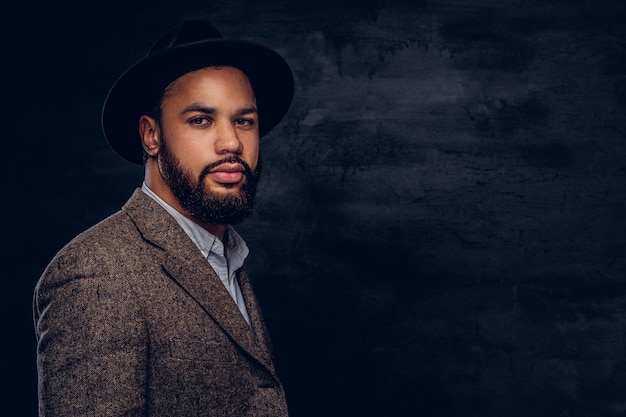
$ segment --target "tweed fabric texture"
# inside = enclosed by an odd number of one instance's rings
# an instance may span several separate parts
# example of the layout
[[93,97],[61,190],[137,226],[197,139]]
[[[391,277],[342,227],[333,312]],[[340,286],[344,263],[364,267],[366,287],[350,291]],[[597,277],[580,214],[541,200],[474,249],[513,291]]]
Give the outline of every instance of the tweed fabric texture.
[[238,278],[253,326],[248,325],[224,286],[201,253],[172,217],[151,198],[137,189],[122,210],[77,236],[54,257],[39,280],[34,292],[34,316],[37,341],[39,416],[254,416],[280,417],[288,415],[284,391],[273,362],[270,339],[257,302],[245,272],[240,270]]

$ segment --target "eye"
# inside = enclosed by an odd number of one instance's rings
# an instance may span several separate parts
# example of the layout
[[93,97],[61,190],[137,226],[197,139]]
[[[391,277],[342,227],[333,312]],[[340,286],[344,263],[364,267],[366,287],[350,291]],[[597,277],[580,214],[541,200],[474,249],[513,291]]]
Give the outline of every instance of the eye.
[[252,119],[244,118],[240,118],[235,120],[235,124],[239,126],[250,126],[254,125],[254,120]]
[[208,125],[211,121],[208,117],[200,116],[199,117],[195,117],[191,119],[190,118],[190,123],[193,125],[199,126]]

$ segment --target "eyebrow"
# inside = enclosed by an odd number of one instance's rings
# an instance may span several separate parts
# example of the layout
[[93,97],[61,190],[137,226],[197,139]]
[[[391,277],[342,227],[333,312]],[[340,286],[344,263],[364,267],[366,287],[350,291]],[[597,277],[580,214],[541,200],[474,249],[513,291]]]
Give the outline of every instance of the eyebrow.
[[[204,105],[200,104],[192,104],[183,110],[182,114],[193,112],[199,112],[207,114],[214,114],[219,113],[217,109],[213,107],[208,107]],[[235,113],[239,116],[251,114],[258,113],[256,106],[252,105],[253,106],[245,107],[240,109]]]

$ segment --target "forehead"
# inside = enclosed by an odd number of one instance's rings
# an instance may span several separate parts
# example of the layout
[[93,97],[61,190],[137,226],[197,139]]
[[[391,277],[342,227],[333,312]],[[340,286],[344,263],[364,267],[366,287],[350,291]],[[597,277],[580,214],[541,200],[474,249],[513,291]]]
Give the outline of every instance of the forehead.
[[255,101],[254,94],[250,81],[243,71],[237,68],[229,66],[214,66],[192,71],[181,76],[168,85],[164,92],[163,96],[164,100],[170,98],[183,95],[190,96],[205,96],[206,98],[217,97],[221,95],[227,95],[233,99],[238,98],[249,98]]

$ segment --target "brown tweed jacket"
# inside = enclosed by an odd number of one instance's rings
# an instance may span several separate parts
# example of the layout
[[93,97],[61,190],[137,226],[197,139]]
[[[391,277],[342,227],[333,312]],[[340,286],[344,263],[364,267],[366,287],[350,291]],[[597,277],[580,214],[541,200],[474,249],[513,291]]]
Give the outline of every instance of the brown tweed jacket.
[[261,416],[282,417],[288,414],[283,388],[274,368],[269,337],[256,300],[245,273],[241,270],[238,277],[253,326],[248,326],[231,297],[202,254],[170,215],[140,190],[136,190],[123,209],[76,237],[55,256],[39,280],[34,292],[34,314],[37,342],[37,359],[40,416]]

